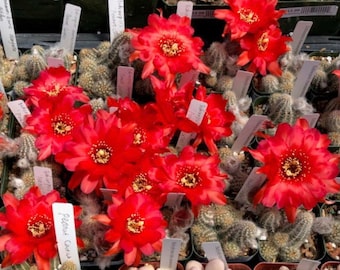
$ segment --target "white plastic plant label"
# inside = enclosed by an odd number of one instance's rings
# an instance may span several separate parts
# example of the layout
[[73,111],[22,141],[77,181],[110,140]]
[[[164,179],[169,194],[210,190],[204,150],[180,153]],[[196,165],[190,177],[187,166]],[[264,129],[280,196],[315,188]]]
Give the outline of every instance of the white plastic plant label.
[[257,173],[258,167],[254,167],[245,181],[242,186],[235,198],[235,201],[239,202],[240,204],[247,205],[252,204],[249,200],[250,194],[255,190],[259,189],[265,181],[266,179],[266,175],[259,173]]
[[117,190],[114,189],[100,188],[101,193],[102,192],[104,200],[111,201],[112,201],[112,195],[118,192],[117,191]]
[[19,52],[17,44],[16,36],[13,21],[11,9],[10,2],[9,0],[1,0],[0,3],[0,29],[2,42],[4,49],[5,54],[7,59],[14,60],[20,59],[19,58]]
[[127,97],[132,98],[133,85],[134,79],[134,69],[133,67],[123,66],[118,66],[117,75],[117,83],[116,87],[117,89],[117,93],[119,97],[123,98]]
[[38,186],[42,194],[44,194],[44,195],[52,191],[53,189],[53,183],[52,172],[51,168],[38,166],[34,166],[33,168],[33,172],[35,181],[35,185]]
[[286,12],[287,13],[283,14],[282,18],[296,17],[309,16],[336,16],[338,11],[338,6],[336,5],[322,5],[318,6],[312,5],[314,6],[291,7],[282,8],[279,10],[285,10]]
[[309,88],[313,78],[320,63],[319,61],[311,60],[305,60],[298,74],[292,91],[292,95],[293,99],[296,99],[300,97],[305,97],[306,94]]
[[298,21],[294,29],[292,36],[293,41],[291,43],[292,53],[297,55],[298,54],[299,54],[304,43],[313,24],[313,22],[311,21]]
[[322,263],[319,261],[314,260],[306,259],[305,258],[301,260],[298,264],[296,270],[314,270],[318,268],[318,266]]
[[190,70],[190,71],[183,73],[180,80],[178,87],[179,88],[180,88],[190,82],[192,82],[192,83],[194,86],[199,76],[199,72],[196,70]]
[[[205,102],[196,99],[192,99],[190,103],[186,117],[198,125],[200,125],[204,117],[208,104]],[[181,132],[178,139],[176,146],[176,150],[180,150],[182,149],[191,142],[189,141],[197,135],[195,134],[185,132]]]
[[67,3],[65,6],[63,21],[62,28],[60,43],[61,48],[63,48],[65,52],[72,53],[74,52],[78,29],[81,12],[81,7],[71,4]]
[[7,103],[8,106],[10,110],[13,114],[20,125],[22,127],[24,127],[26,124],[26,120],[27,116],[31,115],[31,114],[27,106],[23,100],[15,100]]
[[253,114],[248,120],[246,124],[235,140],[231,148],[232,152],[234,152],[239,153],[242,149],[243,147],[248,146],[248,145],[254,137],[256,132],[258,131],[266,120],[268,120],[267,116],[263,115],[257,115]]
[[72,261],[76,266],[77,270],[81,270],[76,238],[76,234],[74,218],[74,211],[72,203],[53,203],[52,206],[54,224],[57,242],[58,251],[61,263],[68,261]]
[[124,1],[125,0],[108,0],[109,18],[110,42],[111,41],[112,42],[114,38],[125,30]]
[[173,209],[175,209],[179,207],[180,206],[185,195],[184,193],[175,193],[171,192],[167,194],[167,199],[164,205]]
[[254,74],[251,72],[240,70],[239,70],[233,80],[232,90],[235,94],[237,99],[238,99],[242,98],[246,96],[250,86]]
[[309,124],[310,127],[313,128],[315,127],[320,116],[320,114],[318,113],[310,113],[312,114],[307,114],[300,116],[303,118],[307,120]]
[[48,57],[47,58],[47,65],[50,67],[57,67],[64,66],[64,60],[60,58],[54,57],[50,57],[52,56]]
[[222,248],[220,242],[216,242],[206,242],[202,243],[202,248],[204,251],[206,258],[207,256],[208,261],[210,261],[214,259],[219,259],[223,261],[226,265],[225,269],[228,269],[227,264],[227,262]]
[[180,1],[177,3],[177,7],[176,14],[182,17],[185,16],[190,18],[190,19],[192,18],[193,8],[193,2],[191,1]]
[[179,254],[180,249],[182,244],[182,240],[181,239],[173,238],[166,238],[162,240],[162,247],[160,261],[160,269],[176,270],[177,269],[177,265]]

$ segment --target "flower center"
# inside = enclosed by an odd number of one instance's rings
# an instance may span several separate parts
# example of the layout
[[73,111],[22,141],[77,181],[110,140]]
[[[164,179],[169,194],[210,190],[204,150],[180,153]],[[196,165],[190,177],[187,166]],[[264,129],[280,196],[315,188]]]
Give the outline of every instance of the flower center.
[[73,128],[72,120],[66,115],[59,115],[52,119],[52,128],[55,134],[60,135],[65,135],[70,134],[70,133]]
[[27,223],[27,230],[31,233],[33,237],[39,238],[45,236],[49,231],[52,227],[52,220],[46,215],[36,214],[30,218]]
[[148,179],[146,177],[145,173],[141,173],[137,175],[132,183],[132,187],[134,191],[134,192],[138,192],[149,191],[152,187],[153,186],[148,183]]
[[166,57],[175,57],[180,55],[184,50],[183,45],[177,40],[174,38],[165,37],[161,38],[159,42],[159,46],[163,53]]
[[296,177],[301,173],[302,169],[302,165],[299,159],[295,157],[288,157],[284,162],[282,166],[282,168],[284,172],[287,177]]
[[195,188],[200,182],[200,180],[198,168],[195,169],[187,167],[184,167],[179,170],[177,180],[178,178],[178,183],[182,186],[188,188]]
[[93,144],[90,151],[90,155],[93,160],[95,163],[104,164],[108,163],[112,154],[113,151],[111,147],[106,144],[106,142],[102,141],[101,141],[96,144]]
[[139,145],[145,142],[146,140],[146,134],[144,130],[140,128],[137,128],[135,131],[134,135],[134,139],[133,143],[136,145]]
[[140,217],[139,214],[135,214],[137,213],[133,214],[127,219],[127,230],[132,233],[137,234],[143,232],[144,228],[145,228],[144,223],[145,225],[145,219]]
[[266,50],[268,47],[269,42],[268,33],[266,32],[265,31],[257,41],[258,50],[262,51],[266,51]]
[[294,150],[286,156],[281,159],[281,176],[286,180],[292,180],[299,181],[304,179],[310,173],[311,169],[310,165],[308,161],[308,157],[302,152],[297,152]]
[[238,10],[238,13],[241,20],[249,24],[252,24],[259,21],[259,17],[255,12],[250,9],[244,8],[242,8]]
[[50,85],[52,86],[45,92],[51,97],[54,97],[60,95],[58,94],[64,90],[64,86],[62,86],[56,82],[55,83]]

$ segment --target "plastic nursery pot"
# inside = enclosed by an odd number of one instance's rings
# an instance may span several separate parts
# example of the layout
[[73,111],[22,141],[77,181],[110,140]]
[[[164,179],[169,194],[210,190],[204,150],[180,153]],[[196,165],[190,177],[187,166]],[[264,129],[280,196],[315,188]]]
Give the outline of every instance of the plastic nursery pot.
[[[256,250],[249,250],[247,255],[241,256],[239,256],[235,258],[230,258],[226,257],[227,263],[228,261],[228,266],[230,266],[234,265],[235,268],[230,268],[235,270],[240,269],[235,267],[240,266],[240,268],[242,264],[250,261],[256,256],[258,251]],[[198,261],[205,263],[209,262],[208,261],[207,257],[204,256],[204,254],[196,249],[194,243],[193,246],[193,256],[195,259],[196,257]]]
[[261,96],[254,99],[253,98],[252,108],[252,112],[253,114],[262,115],[267,115],[268,113],[268,102],[269,96]]
[[240,263],[228,263],[228,268],[232,270],[251,270],[251,269],[248,265]]
[[339,268],[340,264],[340,262],[338,261],[328,261],[324,263],[323,263],[321,267],[321,270],[335,270]]
[[[334,204],[326,204],[326,203],[321,206],[321,216],[326,217],[333,217],[335,221],[336,220],[339,220],[340,216],[340,193],[330,195],[326,198],[329,200],[334,200]],[[338,261],[340,262],[340,245],[332,240],[332,234],[330,235],[323,235],[323,240],[325,251],[326,254],[329,260]]]
[[[83,270],[89,270],[100,268],[98,268],[98,264],[96,263],[95,258],[92,259],[84,260],[80,262],[81,268]],[[110,261],[109,268],[112,269],[116,269],[123,264],[124,264],[123,254],[121,253],[120,253]],[[79,255],[86,256],[85,254],[81,254]]]
[[254,268],[254,270],[278,270],[281,266],[285,266],[288,267],[289,270],[294,270],[296,269],[298,264],[296,263],[290,263],[268,262],[259,262]]
[[[251,270],[251,269],[248,265],[241,263],[228,263],[228,269],[235,270]],[[204,269],[206,265],[206,264],[207,263],[203,263]]]
[[[146,265],[151,265],[156,269],[160,267],[160,263],[158,262],[147,262],[149,263],[141,264],[138,266],[137,266],[138,268]],[[177,263],[177,265],[176,270],[184,270],[184,266],[180,263]],[[127,270],[131,267],[129,266],[128,266],[124,264],[125,265],[120,266],[119,269],[120,270]]]

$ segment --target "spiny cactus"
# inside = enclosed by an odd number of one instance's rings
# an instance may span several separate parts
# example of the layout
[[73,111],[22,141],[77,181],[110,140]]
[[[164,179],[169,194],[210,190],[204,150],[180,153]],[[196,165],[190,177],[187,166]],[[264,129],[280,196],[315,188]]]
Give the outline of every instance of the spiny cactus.
[[19,146],[18,153],[17,152],[18,159],[17,163],[18,167],[23,168],[27,168],[34,163],[37,159],[38,154],[37,153],[37,149],[35,145],[35,136],[31,134],[26,132],[22,132],[19,137],[15,139],[17,142]]
[[132,40],[132,34],[128,32],[123,32],[119,34],[112,40],[112,41],[109,48],[108,53],[109,66],[112,72],[116,71],[117,67],[120,66],[127,66],[129,63],[129,58],[130,54],[132,51],[131,38]]
[[316,70],[311,83],[310,88],[311,89],[316,92],[323,92],[326,87],[327,87],[328,83],[327,84],[328,79],[328,76],[326,72],[323,68],[319,66]]
[[271,207],[273,208],[266,208],[261,214],[258,220],[258,222],[259,226],[265,229],[269,232],[275,232],[282,224],[283,220],[283,216],[282,211],[279,210],[275,207]]
[[227,241],[235,241],[240,247],[242,249],[250,248],[251,249],[257,249],[258,245],[257,244],[257,238],[259,234],[259,229],[253,221],[241,219],[234,222],[233,223],[229,228],[225,230],[221,230],[218,234],[222,242]]
[[78,269],[76,264],[73,262],[69,260],[67,261],[66,261],[63,263],[61,265],[59,269],[62,270],[76,270]]
[[225,74],[226,62],[226,61],[228,54],[226,50],[226,44],[221,42],[216,41],[212,43],[206,51],[204,55],[203,59],[206,65],[210,67],[217,75],[217,77],[219,77],[224,74]]
[[285,122],[290,124],[294,124],[296,117],[293,108],[293,99],[290,95],[281,93],[274,93],[270,95],[268,102],[268,116],[273,123],[277,125],[277,124]]
[[265,261],[269,262],[273,262],[277,261],[277,258],[279,253],[279,249],[275,244],[273,241],[259,241],[259,251],[260,255]]
[[202,248],[202,243],[207,242],[211,242],[218,241],[218,237],[217,233],[213,228],[205,226],[203,223],[198,222],[194,222],[191,228],[191,232],[193,237],[193,241],[194,247],[198,254],[204,255],[204,252]]
[[293,245],[297,246],[302,245],[302,244],[308,237],[311,233],[311,231],[315,216],[314,213],[310,211],[300,210],[297,214],[296,219],[294,223],[288,223],[284,226],[282,228],[280,231],[284,232],[289,234],[289,240],[287,244],[289,246],[293,246]]
[[43,55],[37,54],[26,54],[26,55],[19,58],[18,66],[22,66],[23,68],[24,69],[20,72],[16,72],[16,80],[26,80],[31,81],[37,78],[38,78],[39,75],[41,71],[47,68],[47,64],[46,60]]
[[324,217],[323,216],[319,217],[316,217],[313,223],[312,227],[312,231],[321,235],[330,234],[332,231],[333,227],[333,223],[334,221],[332,217],[328,216]]
[[[297,215],[295,222],[291,223],[287,222],[286,217],[282,219],[281,214],[278,219],[281,220],[281,224],[272,230],[268,230],[268,238],[264,241],[259,241],[259,251],[262,257],[267,261],[284,261],[295,262],[300,260],[303,256],[301,249],[304,244],[309,240],[312,233],[313,233],[312,228],[315,219],[315,215],[312,211],[308,211],[303,209],[299,209]],[[268,215],[268,211],[263,211],[261,214]],[[260,217],[256,220],[261,220],[261,215]],[[278,212],[272,212],[278,215]]]
[[79,56],[79,70],[78,85],[83,88],[84,92],[91,98],[101,98],[104,100],[109,96],[116,94],[115,84],[111,78],[111,71],[108,65],[109,61],[108,57],[109,53],[109,42],[102,42],[95,48],[84,48],[80,51]]
[[79,59],[81,63],[84,59],[90,59],[97,63],[98,64],[107,64],[108,62],[108,57],[110,45],[110,42],[106,41],[101,41],[96,48],[82,48],[79,53]]
[[20,97],[24,97],[25,95],[24,89],[30,85],[31,84],[27,81],[16,81],[13,85],[13,92],[14,92],[16,96]]
[[3,85],[6,90],[11,88],[14,82],[14,77],[13,73],[16,64],[15,61],[8,60],[5,56],[5,54],[2,46],[0,44],[0,80],[1,80]]
[[264,93],[274,93],[279,91],[279,79],[277,76],[270,74],[268,74],[262,77],[259,90]]
[[243,251],[237,243],[233,241],[224,241],[226,242],[221,242],[222,249],[226,257],[230,259],[235,259],[243,255]]
[[234,81],[233,77],[232,77],[228,75],[224,75],[219,78],[215,87],[214,90],[220,93],[224,93],[232,90],[233,82]]
[[340,132],[340,110],[333,110],[327,114],[325,119],[323,121],[325,130],[328,132]]
[[239,211],[233,206],[228,204],[229,205],[216,205],[218,204],[214,205],[214,209],[213,213],[214,223],[216,230],[220,231],[221,230],[226,230],[233,224],[235,220],[238,220],[242,218],[242,213]]
[[327,135],[331,142],[331,146],[339,147],[340,145],[340,132],[328,132]]
[[340,221],[334,219],[331,233],[327,234],[324,235],[325,239],[327,242],[331,242],[337,245],[340,245]]
[[291,94],[294,87],[295,82],[296,78],[295,74],[287,70],[284,70],[282,73],[281,77],[279,79],[279,92],[285,93],[287,94]]
[[215,227],[214,212],[214,206],[212,205],[202,205],[199,212],[198,216],[196,219],[196,223],[200,223],[207,227],[213,228]]
[[301,260],[302,253],[301,255],[301,253],[300,246],[288,246],[281,249],[280,250],[279,257],[279,261],[288,262],[297,262]]
[[277,232],[273,234],[271,239],[275,245],[279,248],[283,248],[287,246],[289,239],[289,234],[287,233],[281,232]]

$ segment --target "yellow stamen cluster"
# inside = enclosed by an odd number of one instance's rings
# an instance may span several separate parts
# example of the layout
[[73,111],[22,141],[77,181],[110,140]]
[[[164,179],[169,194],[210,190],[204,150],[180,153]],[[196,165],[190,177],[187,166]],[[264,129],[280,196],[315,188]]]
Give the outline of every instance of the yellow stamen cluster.
[[199,176],[199,168],[195,167],[196,168],[183,167],[179,169],[177,173],[178,184],[184,187],[189,188],[194,188],[198,185],[200,184],[201,180]]
[[266,33],[265,31],[257,41],[258,50],[262,51],[266,51],[267,47],[268,49],[269,39],[267,31]]
[[52,226],[52,220],[46,215],[36,214],[29,219],[27,223],[27,230],[31,233],[33,237],[39,238],[42,237],[48,233]]
[[184,50],[183,46],[177,39],[168,37],[164,37],[159,40],[159,46],[161,50],[166,57],[175,57],[180,55]]
[[59,115],[53,119],[52,122],[52,126],[53,130],[56,135],[66,135],[70,134],[70,133],[73,128],[73,126],[72,121],[70,117],[66,115]]
[[139,192],[148,191],[152,189],[152,185],[149,184],[145,173],[141,173],[137,175],[132,183],[132,187],[134,191],[135,192]]
[[253,10],[245,8],[240,8],[238,11],[239,16],[241,20],[249,24],[252,24],[259,21],[259,17]]
[[136,234],[143,232],[143,231],[145,227],[145,219],[140,217],[139,214],[135,213],[134,213],[127,219],[127,223],[126,227],[129,232]]
[[89,153],[91,157],[95,163],[103,164],[107,164],[109,162],[110,158],[112,155],[113,149],[109,146],[103,141],[101,141],[96,144],[93,144]]

